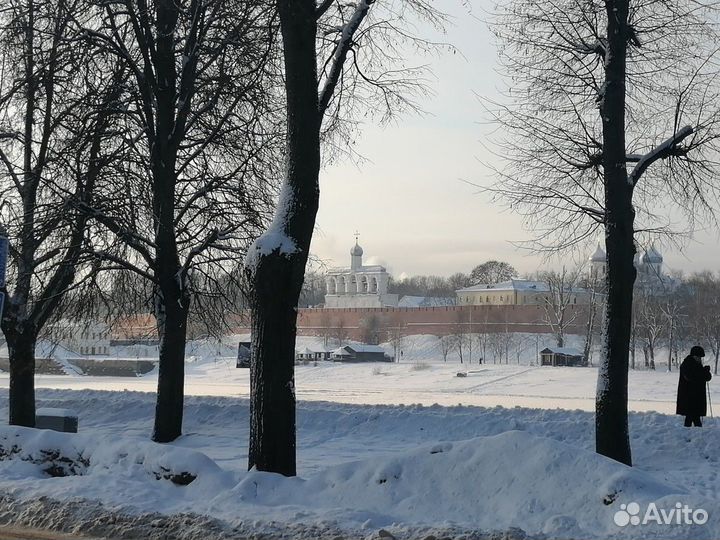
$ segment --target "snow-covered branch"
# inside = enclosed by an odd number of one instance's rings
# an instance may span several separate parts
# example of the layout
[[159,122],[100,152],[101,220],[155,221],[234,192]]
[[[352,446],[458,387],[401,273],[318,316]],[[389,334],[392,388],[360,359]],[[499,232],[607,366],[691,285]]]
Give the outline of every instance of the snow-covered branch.
[[595,42],[591,43],[583,42],[576,45],[575,50],[582,53],[587,54],[596,54],[601,57],[604,58],[606,54],[607,44],[607,39],[603,37],[599,37]]
[[330,63],[330,69],[328,75],[320,92],[318,109],[321,116],[324,114],[329,104],[340,78],[347,55],[352,45],[353,37],[364,19],[375,0],[359,0],[355,5],[354,10],[348,21],[343,27],[333,53]]
[[632,171],[628,177],[628,182],[633,186],[635,186],[645,171],[656,161],[675,155],[679,155],[684,152],[676,146],[685,139],[694,133],[694,129],[690,126],[686,126],[646,154],[640,157]]

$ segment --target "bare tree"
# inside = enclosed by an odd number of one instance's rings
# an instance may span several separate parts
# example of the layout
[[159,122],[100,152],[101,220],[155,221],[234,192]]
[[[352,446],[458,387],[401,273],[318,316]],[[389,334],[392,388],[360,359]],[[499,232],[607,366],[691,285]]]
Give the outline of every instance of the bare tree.
[[454,344],[453,339],[454,336],[450,335],[439,336],[438,342],[440,351],[444,362],[447,362],[447,358],[449,354],[453,349]]
[[452,349],[456,351],[460,362],[462,365],[466,359],[469,363],[468,352],[470,337],[469,311],[462,309],[458,309],[455,313],[454,320],[451,326],[452,328],[451,340],[452,344]]
[[579,4],[570,0],[504,2],[492,27],[501,43],[501,58],[510,81],[507,101],[487,104],[488,111],[510,136],[497,142],[497,152],[505,158],[504,166],[496,171],[502,180],[492,191],[524,216],[537,233],[536,249],[551,250],[583,244],[603,227],[607,257],[605,330],[596,404],[596,451],[626,464],[632,463],[627,418],[627,377],[633,289],[636,273],[633,263],[636,232],[668,232],[672,207],[683,209],[690,228],[698,215],[713,216],[711,198],[718,195],[713,157],[717,153],[718,111],[711,105],[719,98],[714,53],[717,41],[709,2],[689,0],[675,1],[593,0]]
[[690,293],[689,308],[689,327],[693,329],[694,336],[700,341],[708,344],[714,356],[714,373],[718,375],[718,362],[720,358],[720,277],[709,272],[705,272],[692,275],[688,283]]
[[247,255],[246,269],[251,288],[253,355],[251,363],[251,394],[249,466],[290,476],[296,473],[295,416],[295,390],[293,353],[296,330],[296,308],[306,265],[319,202],[319,175],[321,163],[321,135],[336,133],[351,120],[359,108],[366,114],[368,99],[373,100],[374,108],[386,119],[400,110],[414,107],[412,96],[423,91],[422,83],[405,69],[398,68],[397,41],[411,38],[413,45],[426,49],[428,44],[414,38],[401,24],[414,14],[432,23],[440,21],[439,16],[428,0],[409,0],[389,3],[385,0],[359,0],[354,5],[338,0],[278,0],[276,4],[281,27],[287,126],[284,182],[272,223]]
[[546,322],[553,332],[558,347],[564,347],[566,329],[576,323],[578,311],[569,309],[577,305],[578,286],[582,269],[567,271],[564,266],[560,272],[552,271],[544,272],[539,275],[540,279],[547,284],[548,294],[544,296],[543,308]]
[[501,261],[491,260],[474,267],[470,274],[470,281],[472,285],[491,283],[496,283],[508,280],[518,275],[514,267],[508,263]]
[[656,369],[655,357],[657,349],[665,329],[665,317],[661,308],[661,299],[649,290],[645,289],[640,292],[635,301],[637,303],[638,329],[642,341],[644,361],[644,367],[652,370]]
[[673,358],[677,358],[678,348],[678,343],[682,340],[681,336],[683,327],[685,326],[687,305],[680,290],[676,290],[671,292],[665,296],[660,306],[660,309],[665,319],[665,323],[668,349],[667,371],[672,371]]
[[333,327],[333,336],[339,346],[341,346],[347,341],[349,334],[349,330],[346,326],[345,320],[341,315],[336,321]]
[[364,343],[376,345],[380,343],[380,337],[383,335],[387,335],[387,328],[386,321],[378,315],[374,314],[370,314],[370,315],[360,320],[360,324],[361,338]]
[[110,269],[122,268],[142,276],[151,286],[151,301],[160,340],[158,387],[153,440],[164,443],[176,439],[182,431],[185,340],[189,314],[193,306],[201,313],[223,315],[223,304],[215,301],[229,280],[240,276],[236,262],[264,226],[272,199],[265,180],[272,177],[277,154],[272,141],[280,139],[280,130],[273,123],[273,83],[266,79],[274,45],[275,26],[271,24],[273,14],[267,3],[242,0],[190,0],[186,2],[124,0],[116,3],[96,2],[92,25],[84,26],[87,38],[96,48],[113,54],[127,67],[124,152],[126,157],[116,177],[102,186],[102,198],[80,207],[97,225],[93,240],[96,256]]
[[49,2],[10,0],[0,11],[0,149],[2,214],[10,239],[10,265],[1,327],[9,345],[10,369],[9,423],[34,427],[35,420],[34,377],[36,340],[43,328],[55,315],[67,292],[94,274],[92,269],[77,270],[88,261],[83,258],[88,224],[87,217],[72,210],[73,201],[92,201],[100,177],[114,157],[115,149],[109,141],[118,105],[119,82],[123,79],[123,71],[101,54],[94,54],[79,43],[74,19],[84,15],[85,4],[76,0]]
[[[599,278],[596,273],[592,273],[589,278],[584,281],[583,286],[587,290],[589,295],[587,305],[587,315],[583,353],[585,361],[592,365],[592,355],[594,340],[598,331],[597,318],[598,312],[603,296],[600,290]],[[632,367],[634,370],[634,343],[631,347],[631,353],[633,361]]]
[[327,348],[329,344],[330,339],[333,334],[333,330],[331,326],[332,322],[330,315],[327,310],[323,310],[320,319],[320,332],[323,339],[323,345]]
[[386,319],[387,341],[393,346],[393,355],[396,362],[400,362],[404,356],[403,351],[407,326],[404,322],[402,317],[398,316],[391,316]]

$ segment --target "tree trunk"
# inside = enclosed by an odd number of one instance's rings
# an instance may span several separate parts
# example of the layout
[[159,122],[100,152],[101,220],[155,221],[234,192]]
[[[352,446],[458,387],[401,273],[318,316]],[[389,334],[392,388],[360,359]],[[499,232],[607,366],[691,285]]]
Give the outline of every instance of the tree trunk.
[[319,202],[320,136],[321,116],[319,110],[316,56],[316,0],[285,0],[277,2],[282,31],[287,105],[287,146],[285,183],[271,229],[261,237],[253,248],[256,259],[249,258],[248,271],[252,285],[252,335],[249,467],[290,476],[296,475],[294,352],[298,302]]
[[625,88],[626,72],[628,0],[606,0],[608,23],[607,33],[608,45],[605,60],[605,82],[601,108],[603,131],[603,167],[605,180],[607,276],[606,328],[604,334],[604,355],[599,373],[596,401],[596,452],[628,465],[632,464],[628,424],[628,368],[633,289],[636,273],[633,261],[635,252],[634,241],[634,209],[632,204],[633,186],[629,184],[626,165],[625,122]]
[[651,370],[655,370],[656,369],[654,352],[654,344],[652,344],[649,348],[650,355],[649,366]]
[[155,311],[160,342],[158,382],[155,419],[152,439],[157,442],[171,442],[182,434],[183,401],[184,393],[184,354],[189,306],[189,299],[185,291],[184,277],[180,263],[175,228],[175,203],[177,179],[176,167],[178,146],[181,139],[182,126],[176,124],[177,78],[174,35],[179,15],[178,4],[162,0],[155,5],[157,21],[156,54],[157,86],[155,90],[156,102],[156,120],[155,135],[151,148],[151,163],[153,178],[153,203],[156,252],[154,274],[156,281]]
[[159,350],[159,365],[155,415],[152,441],[163,443],[170,442],[178,438],[182,433],[182,427],[184,396],[184,360],[188,310],[187,304],[179,305],[182,301],[176,301],[159,305],[156,309],[157,324],[160,341]]
[[9,424],[30,427],[35,427],[35,389],[34,385],[35,365],[35,352],[36,336],[31,332],[26,331],[6,334],[9,352],[10,372],[9,395]]
[[272,256],[262,258],[256,274],[264,277],[254,283],[252,335],[251,390],[251,434],[249,452],[249,467],[290,476],[296,475],[295,395],[294,380],[294,357],[296,330],[296,310],[291,298],[297,298],[302,284],[302,276],[298,278],[293,270],[293,261],[276,252]]

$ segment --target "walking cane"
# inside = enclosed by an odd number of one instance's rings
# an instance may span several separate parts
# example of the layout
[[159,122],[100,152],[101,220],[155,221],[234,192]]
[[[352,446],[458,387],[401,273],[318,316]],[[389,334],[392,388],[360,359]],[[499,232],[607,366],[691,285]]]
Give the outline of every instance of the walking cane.
[[711,399],[709,384],[709,382],[706,382],[707,392],[709,409],[710,413],[710,417],[713,418],[712,406]]

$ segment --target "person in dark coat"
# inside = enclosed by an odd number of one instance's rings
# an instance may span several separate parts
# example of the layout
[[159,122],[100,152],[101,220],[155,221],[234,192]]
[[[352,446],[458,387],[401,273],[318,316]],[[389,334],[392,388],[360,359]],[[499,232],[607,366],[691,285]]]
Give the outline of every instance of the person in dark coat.
[[676,414],[685,416],[684,426],[689,427],[693,426],[702,427],[701,417],[707,416],[706,384],[712,377],[709,366],[703,366],[701,359],[705,356],[704,349],[699,346],[692,346],[690,355],[685,358],[680,367],[680,373],[678,386]]

